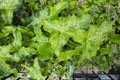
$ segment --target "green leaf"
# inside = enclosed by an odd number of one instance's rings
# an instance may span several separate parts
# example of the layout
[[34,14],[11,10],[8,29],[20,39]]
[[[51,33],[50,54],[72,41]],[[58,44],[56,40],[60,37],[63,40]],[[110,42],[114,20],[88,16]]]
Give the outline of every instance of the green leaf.
[[59,2],[55,5],[52,7],[50,7],[50,16],[51,18],[55,18],[57,15],[58,17],[58,15],[62,10],[66,8],[68,4],[66,3],[68,2],[62,1],[60,2]]
[[92,20],[92,19],[91,15],[87,14],[83,14],[85,15],[82,15],[82,17],[80,21],[80,24],[79,24],[81,28],[85,29],[89,29],[90,24]]
[[5,46],[0,46],[0,59],[6,60],[6,59],[11,57],[10,53],[12,50],[12,45],[7,45]]
[[3,18],[6,23],[11,24],[12,22],[13,14],[13,10],[17,7],[15,6],[20,4],[20,0],[8,0],[10,1],[6,0],[0,0],[0,13],[1,13]]
[[28,26],[30,27],[31,26],[39,26],[40,27],[41,26],[41,22],[45,20],[50,18],[50,16],[48,16],[48,8],[46,8],[40,11],[38,16],[36,16],[32,17],[32,21],[31,22]]
[[40,45],[38,46],[38,50],[37,50],[39,54],[39,60],[44,61],[49,59],[53,57],[54,53],[54,52],[52,48],[50,43],[46,43],[42,45]]
[[115,43],[120,43],[120,35],[118,34],[116,34],[112,33],[111,36],[111,42],[117,44]]
[[34,35],[34,33],[27,27],[23,26],[19,26],[18,30],[22,33],[24,34],[28,34],[28,35],[33,37]]
[[82,29],[77,29],[79,30],[70,30],[66,33],[76,42],[80,42],[78,43],[85,44],[83,43],[84,41],[87,37],[87,31],[86,31]]
[[2,28],[2,32],[0,33],[0,37],[6,37],[7,36],[15,30],[15,27],[13,26],[5,26]]
[[34,34],[35,32],[37,42],[41,44],[40,45],[44,44],[44,43],[48,42],[48,38],[47,37],[43,35],[41,28],[41,26],[35,26],[34,29]]
[[53,33],[51,37],[50,36],[50,41],[53,49],[54,49],[56,56],[58,56],[61,52],[63,47],[67,42],[69,40],[69,36],[67,34],[61,33],[63,34],[57,33]]
[[81,46],[76,46],[78,47],[74,47],[76,48],[72,50],[68,50],[64,52],[60,52],[62,53],[58,56],[58,60],[59,62],[62,61],[66,61],[73,58],[72,57],[72,56],[79,55],[80,51],[82,51],[82,50]]
[[20,0],[8,0],[10,1],[6,0],[0,0],[0,9],[14,9],[16,4],[17,6],[20,2]]
[[32,55],[36,53],[35,49],[28,47],[21,47],[18,51],[14,52],[13,57],[12,55],[12,60],[17,62],[21,60],[23,58],[27,56]]
[[7,11],[2,11],[2,16],[5,22],[6,23],[11,24],[12,22],[13,15],[13,11],[11,10],[5,10]]
[[71,57],[74,53],[74,50],[68,50],[70,51],[62,52],[58,57],[58,61],[60,62],[61,61],[65,61],[71,58]]
[[85,59],[90,59],[95,56],[97,52],[100,48],[100,46],[105,39],[108,35],[108,33],[109,35],[111,31],[112,33],[112,23],[108,21],[104,21],[100,26],[98,29],[96,26],[91,26],[88,33],[88,37],[85,42],[83,49],[82,57],[81,61],[83,61]]
[[77,30],[82,28],[83,29],[88,29],[90,25],[91,20],[91,16],[86,14],[84,15],[82,16],[84,17],[70,16],[63,18],[59,18],[55,20],[43,20],[41,24],[45,25],[42,27],[46,30],[44,31],[48,31],[50,33],[54,32],[58,32],[62,33],[70,30]]
[[4,61],[1,57],[0,60],[0,76],[4,76],[9,73],[10,73],[10,67],[7,63],[6,65],[5,59]]
[[14,39],[12,43],[13,47],[17,49],[21,47],[22,45],[22,35],[20,31],[18,29],[17,27],[15,31],[13,31],[13,35]]
[[100,51],[100,53],[104,55],[105,54],[110,54],[112,52],[111,48],[101,48]]
[[28,76],[29,74],[31,78],[37,80],[45,80],[45,78],[42,74],[40,70],[40,67],[38,62],[38,58],[35,58],[34,63],[32,67],[28,67],[24,65],[22,66],[25,67],[27,70],[28,68],[29,73],[28,71]]

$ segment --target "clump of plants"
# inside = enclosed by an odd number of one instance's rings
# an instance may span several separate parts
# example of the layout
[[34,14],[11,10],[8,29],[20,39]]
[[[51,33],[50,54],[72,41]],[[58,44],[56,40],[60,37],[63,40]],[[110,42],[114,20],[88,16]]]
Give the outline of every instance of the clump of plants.
[[19,72],[23,72],[27,75],[29,75],[28,79],[33,80],[33,79],[38,80],[44,80],[48,76],[53,76],[57,75],[59,77],[63,76],[70,80],[73,73],[76,69],[82,66],[95,66],[99,68],[103,68],[107,71],[110,66],[114,65],[114,67],[120,66],[120,14],[120,3],[116,0],[111,1],[109,0],[53,0],[0,0],[0,79],[7,74],[13,73],[15,77],[16,76],[20,77]]

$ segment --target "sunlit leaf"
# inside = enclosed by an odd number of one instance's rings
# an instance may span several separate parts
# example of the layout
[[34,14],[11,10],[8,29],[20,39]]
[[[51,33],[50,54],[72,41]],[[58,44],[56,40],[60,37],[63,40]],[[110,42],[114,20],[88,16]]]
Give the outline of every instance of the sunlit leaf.
[[53,34],[50,39],[51,44],[53,49],[54,49],[56,55],[58,56],[61,52],[63,47],[67,42],[69,40],[69,36],[68,35],[63,33],[64,34],[57,33],[53,33]]
[[42,61],[47,60],[53,57],[54,53],[53,49],[52,48],[50,43],[46,43],[40,46],[38,46],[39,59],[40,60]]
[[50,9],[50,17],[54,17],[58,16],[58,15],[61,11],[67,7],[67,2],[60,2],[58,3],[52,7]]
[[12,55],[12,60],[17,62],[21,60],[23,58],[27,56],[32,55],[36,53],[35,49],[31,48],[28,47],[28,48],[23,47],[18,50],[19,51],[14,52],[13,57]]
[[[104,21],[100,26],[99,28],[93,28],[96,26],[91,26],[90,30],[88,34],[88,36],[84,45],[82,56],[83,61],[85,59],[90,59],[94,56],[95,56],[97,52],[100,48],[100,46],[105,39],[112,30],[112,23],[111,23],[108,21]],[[92,30],[92,34],[91,32]]]
[[12,44],[14,47],[15,48],[20,48],[22,45],[22,36],[21,32],[17,29],[14,31],[13,30],[13,35],[14,39]]

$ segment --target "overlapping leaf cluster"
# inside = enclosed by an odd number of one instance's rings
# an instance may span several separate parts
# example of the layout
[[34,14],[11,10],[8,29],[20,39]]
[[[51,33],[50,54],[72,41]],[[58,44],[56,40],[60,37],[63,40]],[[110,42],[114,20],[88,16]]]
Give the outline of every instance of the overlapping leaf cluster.
[[[0,0],[0,57],[0,76],[2,77],[9,73],[13,73],[17,76],[17,72],[24,72],[30,76],[30,79],[41,80],[45,80],[45,76],[53,76],[57,75],[58,77],[63,76],[67,77],[69,80],[74,70],[83,65],[93,65],[99,67],[107,67],[116,64],[118,67],[120,64],[119,58],[120,46],[120,29],[119,24],[120,24],[119,20],[120,18],[118,10],[116,8],[120,8],[120,4],[117,2],[111,2],[105,4],[106,0],[85,0],[81,1],[73,0],[75,1],[69,0],[64,1],[62,0],[53,0],[49,1],[45,0],[9,0]],[[113,5],[117,3],[117,6]]]

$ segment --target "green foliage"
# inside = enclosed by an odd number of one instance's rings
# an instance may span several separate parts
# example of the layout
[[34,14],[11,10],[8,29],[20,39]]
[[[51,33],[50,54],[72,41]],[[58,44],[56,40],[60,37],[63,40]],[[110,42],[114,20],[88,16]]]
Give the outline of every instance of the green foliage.
[[91,26],[88,33],[88,36],[83,46],[83,51],[82,55],[83,53],[82,58],[82,59],[84,59],[79,61],[83,61],[85,59],[91,59],[91,57],[95,56],[97,52],[100,48],[100,46],[103,42],[108,34],[111,32],[112,32],[112,23],[107,21],[105,21],[99,26],[101,27]]
[[91,65],[95,66],[99,68],[105,68],[107,72],[107,67],[112,65],[116,66],[120,66],[120,59],[119,61],[120,55],[120,22],[119,9],[120,3],[115,0],[115,2],[110,0],[106,1],[107,0],[82,0],[78,0],[80,1],[74,0],[48,0],[50,1],[44,0],[0,0],[0,57],[0,78],[10,73],[14,73],[17,78],[19,71],[23,71],[28,75],[30,80],[45,80],[45,76],[52,76],[57,75],[58,77],[63,76],[70,80],[73,72],[79,67],[87,65]]
[[31,79],[40,80],[45,80],[45,78],[46,77],[42,76],[40,68],[38,61],[37,57],[36,59],[35,57],[34,62],[32,67],[28,67],[23,65],[24,68],[25,66],[26,70],[27,68],[29,72],[28,75],[29,75],[33,78]]
[[16,5],[20,5],[20,0],[8,0],[10,1],[6,0],[0,0],[0,13],[2,17],[5,22],[6,23],[11,24],[12,22],[13,14],[14,9],[15,11]]

